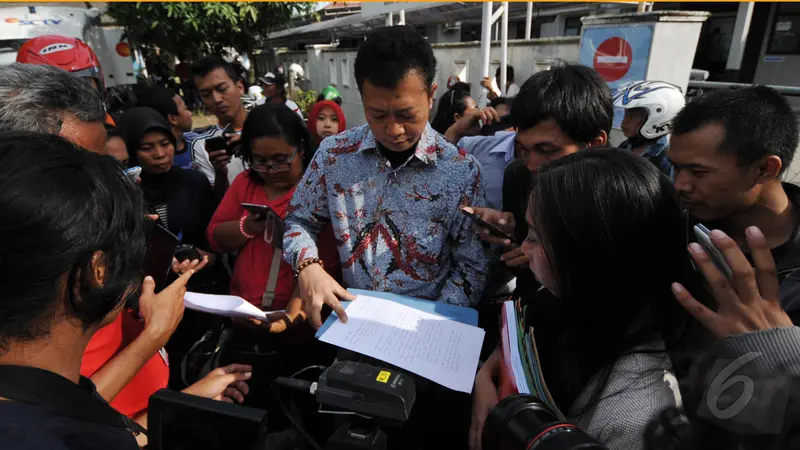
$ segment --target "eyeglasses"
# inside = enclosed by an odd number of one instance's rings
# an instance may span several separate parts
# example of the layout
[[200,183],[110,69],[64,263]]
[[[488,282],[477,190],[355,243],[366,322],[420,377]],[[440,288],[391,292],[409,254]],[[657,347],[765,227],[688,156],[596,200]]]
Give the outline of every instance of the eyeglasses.
[[284,172],[289,170],[293,161],[297,154],[298,151],[296,147],[294,151],[286,161],[275,163],[270,163],[270,159],[269,159],[256,155],[251,155],[251,164],[253,168],[260,168],[267,172]]

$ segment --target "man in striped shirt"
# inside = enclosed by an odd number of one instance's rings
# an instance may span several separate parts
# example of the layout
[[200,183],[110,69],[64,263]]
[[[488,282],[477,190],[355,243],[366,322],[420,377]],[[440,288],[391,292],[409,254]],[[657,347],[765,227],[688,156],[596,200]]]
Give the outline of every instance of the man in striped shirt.
[[244,93],[244,86],[235,69],[221,58],[209,57],[196,61],[191,67],[193,79],[205,108],[217,117],[218,124],[184,134],[184,138],[190,143],[194,157],[195,168],[203,173],[214,187],[215,193],[221,197],[239,173],[244,170],[243,161],[237,156],[230,157],[224,149],[207,153],[205,144],[209,139],[225,135],[230,149],[239,146],[240,133],[247,115],[241,97]]

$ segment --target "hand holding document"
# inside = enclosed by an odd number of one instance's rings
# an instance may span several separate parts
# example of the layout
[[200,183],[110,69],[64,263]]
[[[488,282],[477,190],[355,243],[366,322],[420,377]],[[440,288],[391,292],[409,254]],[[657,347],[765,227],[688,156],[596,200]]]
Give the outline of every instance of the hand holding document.
[[184,296],[185,307],[191,309],[217,315],[235,318],[247,319],[252,318],[263,321],[267,321],[266,313],[240,297],[228,295],[219,295],[203,294],[191,292],[187,292]]
[[359,294],[357,299],[347,307],[348,323],[337,321],[318,336],[322,341],[378,359],[429,379],[439,384],[461,392],[470,393],[473,385],[485,332],[482,329],[388,300]]

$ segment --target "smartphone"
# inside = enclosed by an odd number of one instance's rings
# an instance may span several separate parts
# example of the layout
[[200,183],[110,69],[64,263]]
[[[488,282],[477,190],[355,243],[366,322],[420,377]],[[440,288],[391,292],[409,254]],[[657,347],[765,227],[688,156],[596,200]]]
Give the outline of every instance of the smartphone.
[[270,208],[267,214],[265,232],[264,238],[267,243],[278,249],[283,250],[283,239],[285,231],[285,224],[283,220],[275,211]]
[[212,152],[222,150],[226,150],[226,153],[230,156],[234,156],[234,149],[228,147],[228,140],[225,136],[229,134],[233,134],[235,132],[230,123],[222,132],[219,136],[205,140],[205,148],[207,152]]
[[124,173],[129,176],[135,181],[140,177],[142,170],[141,166],[137,166],[124,170]]
[[241,206],[251,214],[259,216],[259,218],[263,219],[267,218],[268,213],[272,209],[265,205],[252,204],[248,203],[241,203]]
[[480,132],[480,136],[493,136],[497,133],[508,129],[512,127],[510,116],[502,116],[499,122],[496,122],[490,125],[482,125]]
[[180,245],[175,252],[174,256],[176,260],[180,263],[187,261],[202,260],[202,257],[198,250],[192,245]]
[[732,271],[723,254],[715,246],[711,240],[710,234],[710,230],[702,224],[696,224],[693,229],[699,244],[703,247],[714,263],[730,281],[732,278]]
[[484,220],[479,216],[475,214],[471,213],[464,209],[462,209],[461,212],[468,217],[482,226],[488,229],[497,236],[502,237],[509,240],[514,244],[514,238],[509,234],[501,230],[494,225],[489,223]]
[[148,275],[154,278],[156,286],[156,293],[165,287],[171,268],[172,260],[178,246],[179,241],[178,237],[159,224],[155,224],[150,231],[147,238],[147,246],[143,266],[144,275]]

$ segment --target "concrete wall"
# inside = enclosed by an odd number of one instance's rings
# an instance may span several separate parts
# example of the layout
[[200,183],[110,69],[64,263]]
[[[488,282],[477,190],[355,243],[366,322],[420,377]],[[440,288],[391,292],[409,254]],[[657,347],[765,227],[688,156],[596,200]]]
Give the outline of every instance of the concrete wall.
[[[330,46],[309,46],[305,53],[299,52],[283,53],[277,57],[287,68],[290,63],[298,63],[303,67],[309,80],[310,89],[319,90],[330,84],[336,85],[344,101],[342,107],[347,118],[348,126],[355,126],[365,123],[363,110],[353,71],[357,49],[337,49]],[[561,38],[539,39],[508,41],[508,61],[515,69],[516,81],[519,86],[532,74],[540,70],[546,70],[551,62],[558,60],[577,62],[579,58],[579,37],[574,37]],[[445,92],[447,79],[452,75],[458,75],[464,81],[472,83],[472,93],[477,97],[481,76],[481,65],[480,42],[437,44],[432,45],[437,61],[437,74],[436,81],[440,87],[437,93],[437,97]],[[500,62],[500,44],[493,44],[491,51],[490,74],[493,75]]]

